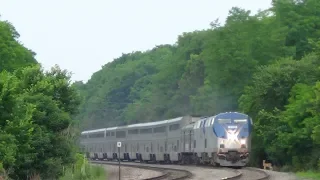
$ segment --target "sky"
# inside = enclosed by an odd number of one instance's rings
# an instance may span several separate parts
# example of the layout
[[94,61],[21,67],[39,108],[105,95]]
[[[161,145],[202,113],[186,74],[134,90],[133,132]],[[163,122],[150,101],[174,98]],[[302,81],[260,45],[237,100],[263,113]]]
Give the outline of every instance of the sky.
[[87,81],[93,73],[101,69],[103,65],[122,55],[122,53],[129,53],[135,51],[145,51],[161,44],[174,44],[178,36],[184,32],[188,32],[210,28],[209,23],[219,18],[222,23],[227,16],[230,9],[235,6],[250,10],[255,13],[260,9],[265,9],[271,6],[271,0],[228,0],[90,0],[57,0],[53,1],[35,0],[0,0],[0,10],[1,20],[7,20],[13,24],[20,35],[19,40],[28,48],[37,53],[36,58],[39,63],[47,70],[56,64],[65,69],[73,73],[72,78],[73,81]]

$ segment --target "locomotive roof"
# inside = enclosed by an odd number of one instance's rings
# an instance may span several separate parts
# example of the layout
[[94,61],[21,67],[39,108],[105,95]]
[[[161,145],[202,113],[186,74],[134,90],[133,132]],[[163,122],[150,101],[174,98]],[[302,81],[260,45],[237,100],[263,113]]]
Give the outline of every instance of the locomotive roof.
[[164,124],[169,123],[176,122],[182,119],[184,117],[179,117],[175,118],[166,120],[151,122],[141,123],[129,125],[127,126],[128,128],[137,127],[141,127],[152,126]]
[[248,116],[249,115],[239,112],[223,112],[216,115],[217,116],[224,114],[236,114]]

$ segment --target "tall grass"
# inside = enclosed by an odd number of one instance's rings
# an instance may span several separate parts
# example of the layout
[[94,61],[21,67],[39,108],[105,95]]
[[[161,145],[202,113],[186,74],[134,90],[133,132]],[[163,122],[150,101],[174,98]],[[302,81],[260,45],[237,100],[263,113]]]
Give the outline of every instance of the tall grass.
[[7,172],[3,167],[3,165],[0,161],[0,180],[9,180],[9,177]]
[[308,171],[304,172],[298,172],[296,173],[298,177],[309,178],[307,179],[314,180],[320,180],[320,172],[311,171]]
[[[64,175],[58,180],[107,180],[107,174],[104,168],[100,165],[90,165],[85,157],[81,154],[76,154],[76,161],[74,165],[69,167],[64,168]],[[1,161],[0,164],[0,180],[9,180],[9,178],[4,168],[3,167]],[[34,180],[41,180],[40,175],[38,174],[33,174],[27,179]]]
[[107,179],[107,175],[104,168],[102,166],[98,165],[90,165],[85,157],[81,154],[77,154],[76,157],[76,162],[73,166],[65,168],[63,177],[62,177],[58,180],[105,180]]

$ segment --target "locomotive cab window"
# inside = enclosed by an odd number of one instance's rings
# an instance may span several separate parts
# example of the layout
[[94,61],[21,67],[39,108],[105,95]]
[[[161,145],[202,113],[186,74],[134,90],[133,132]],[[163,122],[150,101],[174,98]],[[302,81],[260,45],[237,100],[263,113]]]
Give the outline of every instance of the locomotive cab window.
[[239,124],[246,124],[247,123],[247,119],[236,119],[235,118],[234,123]]
[[231,123],[231,119],[218,119],[218,123],[220,124],[224,124]]

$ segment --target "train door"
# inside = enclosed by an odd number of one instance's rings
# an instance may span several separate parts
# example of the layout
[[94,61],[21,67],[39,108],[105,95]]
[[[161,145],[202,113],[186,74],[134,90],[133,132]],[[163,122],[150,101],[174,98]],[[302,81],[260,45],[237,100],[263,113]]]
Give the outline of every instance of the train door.
[[189,141],[188,139],[189,147],[189,152],[191,152],[192,142],[192,134],[193,136],[191,129],[189,132]]
[[183,152],[186,152],[186,144],[185,131],[183,131]]
[[151,153],[153,153],[153,143],[151,141]]
[[180,143],[178,139],[177,141],[177,150],[179,153],[180,149]]
[[165,142],[165,152],[167,152],[167,139]]
[[137,144],[137,152],[139,152],[140,154],[139,149],[139,141]]

